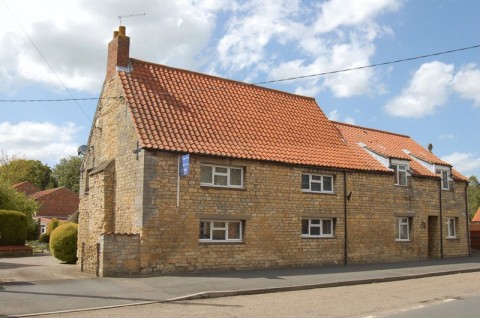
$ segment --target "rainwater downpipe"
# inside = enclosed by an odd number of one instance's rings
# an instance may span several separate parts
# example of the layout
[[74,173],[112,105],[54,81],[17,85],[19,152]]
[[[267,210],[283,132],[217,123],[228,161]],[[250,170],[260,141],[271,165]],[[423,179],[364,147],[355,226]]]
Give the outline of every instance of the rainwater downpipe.
[[443,260],[443,215],[442,196],[442,179],[440,179],[439,182],[439,198],[440,208],[439,212],[440,216],[440,247],[441,257]]
[[471,257],[471,242],[469,224],[470,223],[469,221],[468,204],[468,183],[466,183],[465,188],[465,206],[466,224],[466,231],[468,246],[469,257]]
[[347,265],[348,263],[347,258],[348,260],[348,252],[347,245],[348,247],[347,241],[348,243],[347,218],[347,187],[346,172],[344,169],[343,173],[344,189],[344,264]]

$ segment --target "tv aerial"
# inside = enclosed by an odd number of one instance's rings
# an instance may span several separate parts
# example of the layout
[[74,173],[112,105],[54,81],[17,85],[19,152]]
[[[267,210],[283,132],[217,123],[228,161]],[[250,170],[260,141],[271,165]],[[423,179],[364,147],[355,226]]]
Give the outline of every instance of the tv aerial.
[[118,16],[119,24],[121,27],[122,23],[122,19],[127,18],[134,17],[143,16],[147,15],[144,13],[140,13],[142,14],[134,14],[128,15]]

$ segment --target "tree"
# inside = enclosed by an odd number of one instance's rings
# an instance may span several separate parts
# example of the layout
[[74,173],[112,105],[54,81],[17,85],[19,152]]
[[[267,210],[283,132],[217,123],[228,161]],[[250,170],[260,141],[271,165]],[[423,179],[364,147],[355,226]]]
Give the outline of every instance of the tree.
[[62,158],[58,164],[53,168],[53,175],[58,182],[58,185],[66,187],[79,194],[80,170],[82,162],[81,158],[77,156],[71,156],[68,158]]
[[480,206],[480,183],[476,176],[471,176],[468,180],[469,184],[467,190],[468,211],[471,219],[474,215]]
[[10,186],[21,182],[28,181],[43,190],[56,187],[57,183],[52,174],[52,170],[46,165],[37,160],[19,159],[13,159],[0,166],[0,177]]
[[38,208],[38,203],[33,199],[29,198],[24,194],[15,190],[8,184],[4,181],[0,180],[0,210],[5,210],[18,211],[24,213],[27,217],[28,222],[29,226],[33,226],[34,221],[33,217],[34,217]]

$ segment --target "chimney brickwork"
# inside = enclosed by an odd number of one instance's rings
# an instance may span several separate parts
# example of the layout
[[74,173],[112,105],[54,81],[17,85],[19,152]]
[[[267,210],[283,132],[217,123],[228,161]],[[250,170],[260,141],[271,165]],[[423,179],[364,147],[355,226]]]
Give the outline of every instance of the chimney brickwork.
[[114,31],[114,36],[112,40],[108,45],[108,56],[106,78],[108,80],[114,77],[119,69],[120,70],[129,71],[129,54],[130,38],[126,34],[126,30],[125,26],[120,26],[118,31]]

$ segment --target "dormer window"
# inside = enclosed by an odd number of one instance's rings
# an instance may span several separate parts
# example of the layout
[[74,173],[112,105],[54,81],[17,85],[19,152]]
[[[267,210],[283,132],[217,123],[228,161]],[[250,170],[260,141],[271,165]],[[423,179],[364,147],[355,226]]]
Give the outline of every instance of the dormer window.
[[443,169],[437,169],[435,173],[441,177],[441,189],[444,190],[449,190],[449,170]]
[[407,186],[407,172],[408,168],[407,165],[399,164],[392,164],[391,167],[394,171],[395,172],[394,177],[394,184],[396,185],[403,186]]

